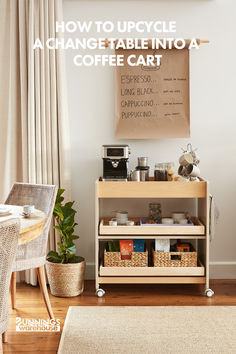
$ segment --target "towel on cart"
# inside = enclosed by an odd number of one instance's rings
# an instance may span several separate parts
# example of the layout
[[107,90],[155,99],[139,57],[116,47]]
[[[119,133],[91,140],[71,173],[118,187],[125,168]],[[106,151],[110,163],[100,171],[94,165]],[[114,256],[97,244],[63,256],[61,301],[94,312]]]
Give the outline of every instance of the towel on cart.
[[210,195],[210,206],[209,211],[210,215],[209,216],[209,227],[210,241],[212,241],[215,237],[216,230],[216,226],[218,222],[220,214],[219,209],[216,204],[215,199],[216,198],[212,196],[214,195]]

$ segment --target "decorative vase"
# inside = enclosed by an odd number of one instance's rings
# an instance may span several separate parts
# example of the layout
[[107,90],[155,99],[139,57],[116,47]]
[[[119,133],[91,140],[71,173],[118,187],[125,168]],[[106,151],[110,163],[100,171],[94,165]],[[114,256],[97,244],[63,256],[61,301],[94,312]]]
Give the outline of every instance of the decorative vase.
[[51,294],[55,296],[62,297],[72,297],[80,295],[84,289],[84,277],[85,267],[86,263],[84,258],[80,257],[81,262],[77,263],[63,264],[58,263],[54,263],[47,261],[46,264],[46,270],[50,287]]

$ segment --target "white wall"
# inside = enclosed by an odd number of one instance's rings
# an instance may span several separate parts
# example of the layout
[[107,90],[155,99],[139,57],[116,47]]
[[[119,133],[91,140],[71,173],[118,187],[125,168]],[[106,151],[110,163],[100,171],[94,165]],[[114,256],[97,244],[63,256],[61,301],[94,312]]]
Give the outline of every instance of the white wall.
[[[191,139],[154,140],[150,141],[122,141],[131,145],[131,165],[135,167],[137,156],[149,156],[151,167],[157,161],[176,161],[182,148],[190,141],[197,147],[201,158],[200,168],[203,176],[211,182],[211,191],[215,195],[221,214],[216,237],[211,246],[210,261],[218,267],[212,268],[212,276],[236,277],[236,234],[235,229],[236,183],[236,145],[235,140],[236,130],[235,111],[236,47],[234,43],[236,26],[236,0],[204,0],[108,1],[94,1],[64,0],[64,20],[158,20],[177,20],[177,35],[186,38],[194,37],[210,40],[210,44],[202,45],[200,49],[191,51]],[[90,266],[88,269],[91,273],[94,256],[94,182],[102,172],[101,145],[105,143],[117,143],[114,137],[114,68],[105,67],[81,68],[73,66],[73,56],[77,53],[67,50],[66,55],[72,154],[72,195],[78,204],[80,239],[78,243],[79,253],[85,257]],[[96,32],[89,35],[95,36]]]

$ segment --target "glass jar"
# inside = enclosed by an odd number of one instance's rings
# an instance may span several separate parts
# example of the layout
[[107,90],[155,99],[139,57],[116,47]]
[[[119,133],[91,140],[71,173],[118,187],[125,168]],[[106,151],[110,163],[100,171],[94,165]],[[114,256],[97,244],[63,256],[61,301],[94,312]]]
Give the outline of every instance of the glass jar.
[[154,175],[155,181],[168,181],[168,168],[167,163],[156,163],[155,166]]
[[172,172],[173,171],[174,173],[174,162],[168,162],[166,163],[165,163],[167,170]]
[[167,162],[166,165],[168,176],[168,181],[173,181],[174,179],[175,172],[174,169],[174,163],[172,162]]
[[159,203],[150,203],[149,206],[149,215],[150,219],[154,220],[156,224],[157,223],[161,223],[162,217],[161,204]]

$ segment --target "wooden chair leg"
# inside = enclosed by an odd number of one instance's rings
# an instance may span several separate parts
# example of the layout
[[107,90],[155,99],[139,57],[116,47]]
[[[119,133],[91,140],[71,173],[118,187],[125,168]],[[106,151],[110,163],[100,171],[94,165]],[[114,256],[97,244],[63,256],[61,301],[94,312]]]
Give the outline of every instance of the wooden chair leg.
[[16,272],[12,272],[11,279],[10,289],[11,291],[11,301],[12,309],[15,309],[16,307]]
[[5,331],[2,335],[2,342],[5,343],[7,342],[7,331]]
[[54,317],[50,301],[49,297],[46,283],[46,279],[45,275],[44,266],[37,268],[37,273],[40,287],[44,302],[45,302],[46,308],[49,315],[50,319],[54,319]]

